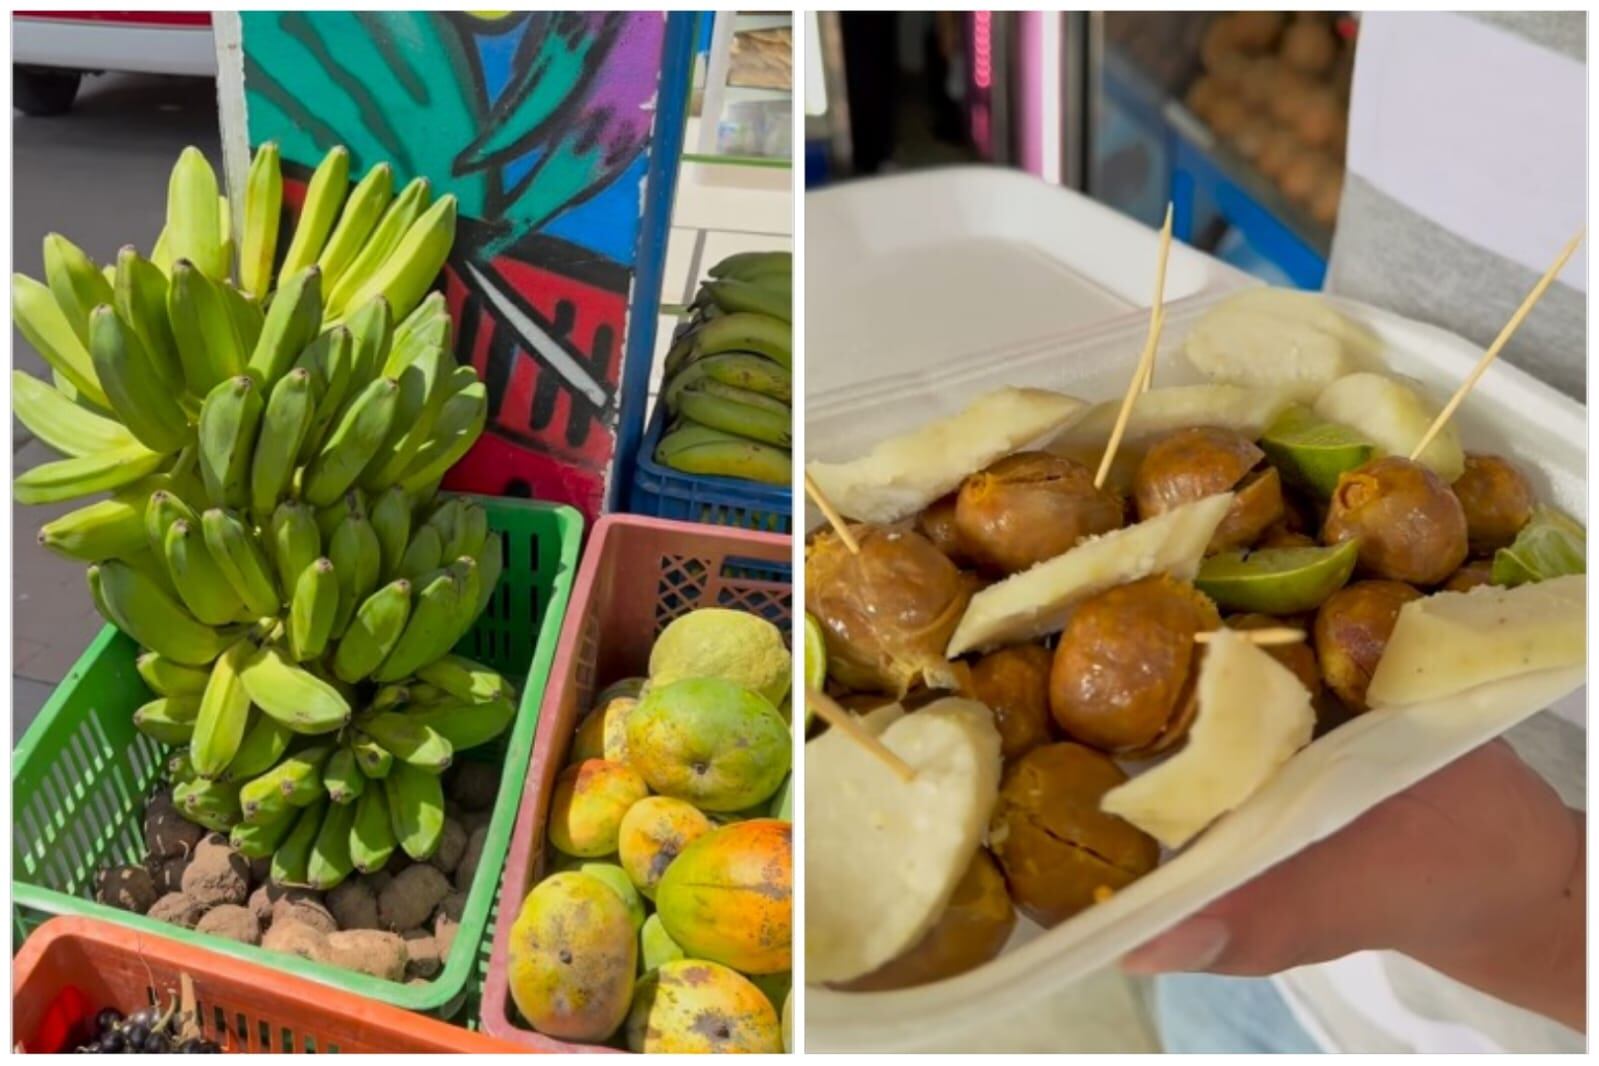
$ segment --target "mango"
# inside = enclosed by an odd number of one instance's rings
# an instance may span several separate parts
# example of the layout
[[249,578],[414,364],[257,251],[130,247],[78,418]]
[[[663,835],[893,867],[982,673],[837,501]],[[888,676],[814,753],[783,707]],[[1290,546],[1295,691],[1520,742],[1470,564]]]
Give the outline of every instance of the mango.
[[656,906],[666,930],[690,957],[718,962],[747,974],[774,974],[790,969],[792,954],[792,824],[776,819],[754,819],[716,829],[691,843],[667,869],[656,889]]
[[573,764],[589,759],[600,759],[623,764],[627,764],[626,743],[626,719],[638,701],[630,697],[618,697],[597,708],[583,719],[575,735],[572,750],[568,762]]
[[755,691],[776,706],[790,690],[791,658],[780,630],[770,622],[747,612],[718,608],[706,608],[690,612],[668,624],[652,646],[649,668],[651,689],[693,678],[718,678]]
[[621,865],[639,892],[652,899],[661,876],[684,848],[713,828],[709,818],[685,801],[663,796],[651,796],[637,802],[627,812],[620,824],[618,847]]
[[782,1027],[776,1010],[754,983],[730,968],[703,960],[669,961],[639,982],[627,1018],[626,1033],[628,1049],[641,1053],[779,1053],[782,1049]]
[[637,698],[647,683],[647,679],[640,677],[631,677],[618,680],[605,687],[595,698],[590,710],[601,708],[617,697]]
[[645,921],[640,933],[641,971],[646,974],[667,962],[679,960],[686,957],[682,949],[666,932],[658,914],[651,914]]
[[621,820],[631,806],[649,794],[644,780],[628,766],[597,759],[590,759],[566,768],[557,779],[551,802],[548,830],[550,841],[562,852],[583,858],[598,858],[616,851]]
[[655,792],[690,802],[701,810],[715,812],[740,811],[768,799],[778,788],[791,765],[791,736],[786,724],[771,703],[753,691],[724,680],[702,677],[651,688],[626,720],[627,760]]
[[539,883],[527,896],[512,927],[508,949],[508,984],[512,1000],[530,1024],[541,1033],[563,1040],[597,1042],[608,1039],[627,1017],[633,996],[638,946],[628,909],[615,891],[596,878],[579,872],[562,872]]
[[585,862],[578,867],[579,872],[595,878],[610,887],[623,901],[628,910],[635,933],[640,930],[645,920],[645,907],[642,899],[626,873],[621,866],[613,863]]

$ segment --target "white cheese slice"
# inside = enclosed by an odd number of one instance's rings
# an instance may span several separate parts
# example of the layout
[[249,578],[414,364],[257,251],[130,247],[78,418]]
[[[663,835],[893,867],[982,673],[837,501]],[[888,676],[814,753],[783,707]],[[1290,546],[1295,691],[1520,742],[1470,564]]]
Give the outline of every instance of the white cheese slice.
[[[1359,432],[1376,445],[1379,455],[1407,456],[1431,424],[1439,410],[1423,398],[1412,385],[1392,376],[1369,372],[1359,372],[1339,379],[1327,387],[1314,402],[1314,411],[1321,418],[1347,426]],[[1445,425],[1419,457],[1419,461],[1452,484],[1464,470],[1464,454],[1453,422]]]
[[[1212,382],[1259,388],[1282,388],[1299,401],[1310,402],[1332,381],[1362,368],[1341,330],[1328,329],[1313,316],[1299,313],[1297,304],[1289,308],[1242,306],[1237,296],[1204,315],[1185,339],[1184,350],[1189,362]],[[1304,297],[1336,318],[1342,318],[1312,298]]]
[[844,981],[866,974],[908,950],[938,921],[982,838],[996,802],[1001,766],[1000,739],[990,710],[974,701],[948,697],[905,716],[897,707],[874,710],[882,742],[916,770],[915,778],[905,783],[856,742],[830,733],[807,745],[805,802],[806,980],[814,984]]
[[1184,746],[1172,757],[1103,795],[1101,809],[1127,820],[1171,848],[1180,847],[1220,816],[1242,804],[1296,752],[1310,741],[1316,719],[1309,694],[1293,673],[1268,654],[1230,630],[1223,629],[1207,648],[1197,686],[1198,712]]
[[1083,401],[1071,396],[1043,389],[1006,387],[984,394],[955,415],[928,423],[907,433],[878,442],[866,455],[845,463],[810,462],[806,470],[842,515],[862,522],[891,523],[914,514],[955,489],[969,475],[1010,454],[1051,437],[1087,406]]
[[1161,572],[1186,581],[1196,576],[1207,544],[1232,503],[1233,493],[1222,493],[1183,505],[1151,519],[1081,542],[1066,552],[975,593],[946,650],[951,659],[973,650],[986,650],[1031,640],[1061,630],[1074,605],[1100,591]]
[[1404,604],[1368,689],[1368,702],[1375,708],[1407,705],[1447,697],[1487,683],[1543,669],[1580,665],[1586,660],[1586,576],[1571,575],[1509,589],[1485,585],[1466,592],[1441,592]]
[[[1280,388],[1251,388],[1227,384],[1205,384],[1153,388],[1135,400],[1120,448],[1137,450],[1153,439],[1176,430],[1198,426],[1214,426],[1234,430],[1255,441],[1283,409],[1294,401],[1291,392]],[[1054,437],[1047,446],[1049,451],[1067,455],[1079,454],[1085,448],[1101,450],[1108,441],[1122,402],[1119,398],[1096,405]]]

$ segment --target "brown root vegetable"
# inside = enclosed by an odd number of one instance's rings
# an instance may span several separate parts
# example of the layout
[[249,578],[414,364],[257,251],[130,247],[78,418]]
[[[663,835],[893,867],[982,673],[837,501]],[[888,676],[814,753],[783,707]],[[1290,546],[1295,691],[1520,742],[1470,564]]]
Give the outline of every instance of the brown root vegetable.
[[348,878],[326,894],[325,902],[338,927],[343,930],[380,928],[376,893],[362,879]]
[[437,906],[453,890],[450,880],[436,868],[425,863],[410,866],[398,873],[378,895],[378,908],[379,922],[383,928],[401,932],[422,926]]
[[1439,585],[1463,563],[1468,553],[1466,515],[1458,497],[1438,475],[1425,466],[1397,455],[1373,460],[1341,475],[1330,501],[1321,540],[1328,545],[1359,539],[1359,567],[1368,576],[1422,586]]
[[1268,106],[1275,88],[1279,84],[1281,65],[1273,56],[1248,59],[1239,84],[1240,94],[1249,114],[1260,111]]
[[156,892],[160,895],[181,891],[182,874],[189,861],[185,855],[176,855],[170,857],[151,861],[148,866]]
[[316,893],[303,890],[297,890],[280,898],[272,904],[270,925],[275,928],[280,924],[300,925],[315,929],[327,935],[337,930],[338,922]]
[[1248,107],[1241,98],[1230,96],[1223,96],[1216,101],[1212,109],[1210,125],[1222,137],[1232,137],[1248,118],[1250,113]]
[[492,806],[498,794],[500,773],[500,766],[491,763],[463,760],[452,765],[450,772],[449,797],[467,811],[485,810]]
[[1252,475],[1264,460],[1264,453],[1244,436],[1230,429],[1200,426],[1174,431],[1150,444],[1134,478],[1134,498],[1140,520],[1145,520],[1205,497],[1236,490],[1237,495],[1206,549],[1210,553],[1251,545],[1266,527],[1283,516],[1281,481],[1274,468],[1267,467]]
[[398,934],[376,930],[354,930],[333,933],[327,937],[328,961],[336,965],[385,980],[399,981],[405,978],[408,955],[405,942]]
[[1327,74],[1332,68],[1338,53],[1338,43],[1326,21],[1317,16],[1300,16],[1284,31],[1279,55],[1285,64],[1305,74],[1319,77]]
[[466,849],[453,875],[454,888],[463,892],[469,891],[479,865],[486,842],[488,827],[485,825],[473,830],[469,835]]
[[196,846],[193,858],[184,871],[181,881],[182,891],[207,908],[223,904],[244,904],[249,894],[249,876],[248,861],[231,847],[226,836],[214,833],[209,835]]
[[1250,117],[1236,132],[1232,141],[1233,147],[1242,158],[1251,161],[1257,160],[1265,148],[1271,129],[1270,123],[1262,117]]
[[1104,794],[1128,778],[1107,756],[1076,743],[1057,743],[1035,749],[1005,771],[989,832],[990,845],[1004,872],[1014,903],[1025,914],[1046,927],[1056,925],[1092,905],[1107,893],[1120,890],[1154,868],[1160,855],[1156,840],[1124,821],[1099,809]]
[[1053,739],[1053,721],[1050,710],[1049,687],[1052,653],[1040,644],[1012,646],[989,654],[974,662],[970,671],[969,692],[972,698],[990,708],[1000,735],[1002,757],[1008,763]]
[[147,855],[152,862],[174,858],[187,859],[205,835],[205,830],[199,825],[184,818],[173,801],[169,791],[163,790],[154,795],[146,805],[145,822],[145,834]]
[[146,867],[135,865],[109,867],[100,873],[96,889],[96,900],[109,906],[142,914],[147,912],[158,898],[152,877]]
[[1509,545],[1530,520],[1537,501],[1531,484],[1515,466],[1500,456],[1485,454],[1466,454],[1464,472],[1451,486],[1464,511],[1469,552],[1484,556]]
[[839,986],[850,991],[874,991],[913,987],[948,978],[970,970],[998,956],[1015,926],[1015,911],[1007,890],[1005,879],[993,857],[980,847],[958,883],[947,907],[934,926],[912,948],[871,973]]
[[262,938],[260,946],[268,950],[283,952],[316,962],[331,962],[328,934],[317,928],[292,920],[274,920]]
[[208,910],[194,927],[197,932],[206,933],[246,944],[255,945],[261,942],[262,931],[258,919],[246,906],[232,904],[224,904]]
[[1493,564],[1491,559],[1479,559],[1466,562],[1440,586],[1443,591],[1458,592],[1466,592],[1477,587],[1494,584],[1492,574]]
[[980,567],[1006,575],[1022,571],[1065,552],[1084,538],[1121,528],[1124,512],[1123,502],[1113,493],[1094,486],[1092,470],[1074,460],[1044,452],[1018,452],[965,479],[957,495],[955,522],[960,544]]
[[207,912],[206,908],[196,900],[181,892],[169,892],[156,901],[146,913],[148,917],[187,928],[195,928],[197,924]]
[[437,975],[442,966],[442,955],[438,941],[433,935],[423,930],[412,930],[402,936],[407,956],[405,975],[409,977],[431,978]]
[[1236,47],[1247,52],[1260,53],[1269,51],[1276,45],[1286,20],[1282,12],[1268,11],[1238,11],[1222,16],[1229,25],[1228,32],[1229,38]]
[[457,820],[447,817],[444,821],[439,845],[433,856],[428,859],[428,863],[446,875],[453,873],[464,853],[468,837],[468,833]]
[[958,567],[970,566],[970,558],[961,540],[956,521],[956,505],[957,493],[952,492],[931,504],[918,515],[915,522],[915,530],[926,538]]
[[[1313,697],[1320,692],[1322,685],[1321,673],[1310,640],[1311,635],[1307,631],[1306,640],[1293,643],[1268,645],[1261,649],[1290,670]],[[1238,630],[1255,630],[1276,628],[1286,625],[1297,625],[1295,621],[1260,613],[1248,613],[1231,616],[1226,619],[1227,628]]]
[[1301,142],[1310,148],[1325,149],[1333,147],[1340,130],[1347,124],[1347,116],[1334,94],[1324,89],[1315,89],[1306,94],[1294,120],[1294,127]]
[[1325,684],[1351,712],[1360,713],[1367,710],[1366,693],[1403,605],[1422,596],[1416,588],[1402,582],[1386,580],[1367,580],[1357,582],[1337,591],[1318,609],[1313,629],[1315,650]]
[[806,609],[816,616],[827,636],[829,676],[851,690],[887,692],[899,698],[925,677],[947,678],[949,671],[944,650],[970,599],[974,583],[925,537],[908,530],[859,525],[851,528],[861,550],[855,555],[830,531],[816,537],[806,551]]
[[1055,721],[1068,736],[1104,751],[1131,758],[1154,755],[1178,742],[1186,733],[1198,708],[1195,690],[1200,652],[1193,635],[1220,627],[1216,605],[1190,585],[1161,574],[1107,590],[1080,603],[1065,627],[1054,657],[1050,681],[1050,705]]

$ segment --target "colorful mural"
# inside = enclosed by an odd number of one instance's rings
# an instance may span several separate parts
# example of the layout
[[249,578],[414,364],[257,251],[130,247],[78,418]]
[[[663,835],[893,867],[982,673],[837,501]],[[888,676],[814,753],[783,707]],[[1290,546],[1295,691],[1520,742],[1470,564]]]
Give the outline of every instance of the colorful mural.
[[490,429],[447,481],[452,488],[572,503],[593,518],[602,508],[615,443],[630,288],[633,279],[666,21],[660,12],[247,12],[240,16],[249,143],[277,140],[284,160],[286,200],[297,197],[316,162],[334,143],[348,146],[354,175],[383,160],[392,164],[396,187],[420,175],[461,201],[457,241],[445,274],[445,289],[457,324],[456,357],[474,364],[490,389]]

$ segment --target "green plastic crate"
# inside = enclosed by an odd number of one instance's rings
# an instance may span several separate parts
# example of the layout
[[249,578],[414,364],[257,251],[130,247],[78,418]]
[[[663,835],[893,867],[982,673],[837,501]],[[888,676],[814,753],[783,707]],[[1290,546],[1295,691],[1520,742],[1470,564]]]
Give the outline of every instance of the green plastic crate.
[[484,850],[451,953],[439,975],[425,984],[397,983],[204,934],[97,903],[92,898],[94,872],[108,865],[139,862],[144,852],[141,812],[169,749],[134,730],[131,712],[152,697],[134,668],[138,645],[111,626],[104,628],[67,675],[13,753],[13,909],[14,945],[51,915],[81,915],[103,919],[255,962],[404,1008],[450,1016],[478,997],[492,942],[495,899],[521,795],[541,703],[577,564],[584,522],[572,508],[518,500],[475,497],[488,511],[491,529],[504,535],[506,558],[499,584],[483,616],[457,649],[517,680],[521,697],[518,717],[500,741],[504,767]]

